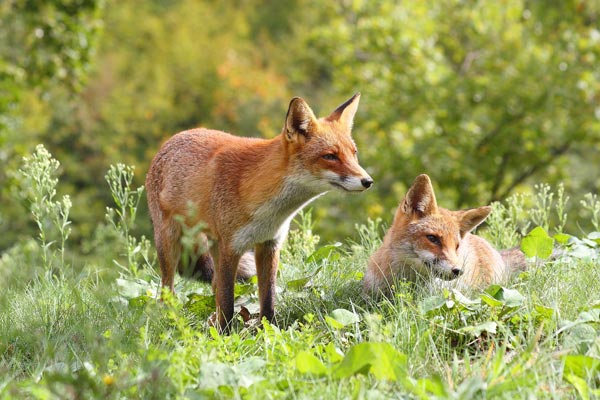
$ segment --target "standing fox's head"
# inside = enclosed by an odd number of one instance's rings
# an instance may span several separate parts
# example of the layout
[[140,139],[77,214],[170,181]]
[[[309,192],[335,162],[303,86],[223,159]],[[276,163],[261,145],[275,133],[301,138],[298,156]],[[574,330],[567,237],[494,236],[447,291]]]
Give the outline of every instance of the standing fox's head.
[[360,94],[358,93],[341,105],[327,117],[317,119],[309,106],[302,98],[296,97],[291,100],[283,130],[287,151],[297,170],[310,185],[321,190],[327,190],[332,187],[351,192],[357,192],[366,190],[373,184],[373,180],[365,170],[358,164],[357,149],[351,135],[354,116],[357,110]]
[[429,177],[424,174],[417,177],[397,210],[392,227],[393,233],[394,252],[416,272],[421,275],[433,275],[448,280],[456,278],[462,274],[465,254],[461,249],[461,243],[466,235],[485,220],[491,211],[491,207],[487,206],[471,209],[456,211],[450,211],[437,206],[435,195]]

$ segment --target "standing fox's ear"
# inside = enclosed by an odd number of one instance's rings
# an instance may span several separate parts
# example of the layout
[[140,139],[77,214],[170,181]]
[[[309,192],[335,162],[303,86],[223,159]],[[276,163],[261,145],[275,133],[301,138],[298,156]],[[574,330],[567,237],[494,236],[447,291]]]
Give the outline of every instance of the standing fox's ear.
[[425,173],[417,177],[405,197],[400,207],[405,214],[414,214],[421,218],[436,213],[438,209],[436,199],[430,179]]
[[336,108],[327,118],[328,120],[333,121],[339,121],[351,129],[353,124],[354,117],[356,113],[358,106],[360,98],[360,93],[358,92],[348,100]]
[[296,140],[298,134],[308,137],[311,128],[316,122],[316,118],[313,112],[306,102],[301,97],[294,97],[291,101],[287,113],[285,127],[286,138],[290,141]]
[[490,213],[492,209],[490,206],[484,206],[478,208],[458,211],[454,212],[459,223],[461,237],[463,237],[483,222],[487,218]]

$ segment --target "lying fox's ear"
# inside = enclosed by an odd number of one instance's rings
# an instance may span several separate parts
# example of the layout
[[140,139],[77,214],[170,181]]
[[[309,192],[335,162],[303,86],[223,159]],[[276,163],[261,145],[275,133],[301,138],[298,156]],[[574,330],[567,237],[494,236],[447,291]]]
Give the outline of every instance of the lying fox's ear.
[[405,197],[401,205],[402,211],[407,214],[414,214],[421,218],[433,214],[437,212],[437,203],[430,179],[427,175],[423,174],[417,177]]
[[490,213],[492,209],[490,206],[484,206],[479,208],[457,211],[456,213],[456,217],[459,223],[461,237],[463,237],[483,222],[487,218]]
[[356,93],[354,96],[336,108],[327,118],[328,120],[335,121],[339,121],[351,129],[353,124],[354,117],[356,113],[358,106],[360,98],[360,93]]
[[292,141],[296,139],[298,134],[308,137],[312,127],[313,127],[316,122],[316,118],[313,112],[306,102],[301,97],[295,97],[291,100],[286,117],[285,130],[287,141]]

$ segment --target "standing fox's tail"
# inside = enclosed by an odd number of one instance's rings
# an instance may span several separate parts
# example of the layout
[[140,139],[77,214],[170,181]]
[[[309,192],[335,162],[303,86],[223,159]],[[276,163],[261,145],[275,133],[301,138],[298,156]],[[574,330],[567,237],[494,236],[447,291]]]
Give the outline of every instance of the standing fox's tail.
[[510,273],[514,273],[527,270],[527,262],[524,254],[518,246],[510,249],[500,250],[500,254],[502,258]]

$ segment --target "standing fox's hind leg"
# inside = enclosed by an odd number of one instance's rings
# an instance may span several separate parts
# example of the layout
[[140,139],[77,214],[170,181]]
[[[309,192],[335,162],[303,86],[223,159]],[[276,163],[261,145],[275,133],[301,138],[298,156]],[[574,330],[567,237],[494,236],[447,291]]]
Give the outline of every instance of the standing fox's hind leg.
[[163,224],[156,224],[163,227],[161,228],[155,228],[155,242],[161,270],[162,282],[162,287],[168,287],[174,294],[174,278],[176,269],[179,262],[181,251],[180,242],[181,231],[178,225],[167,221],[163,221]]

